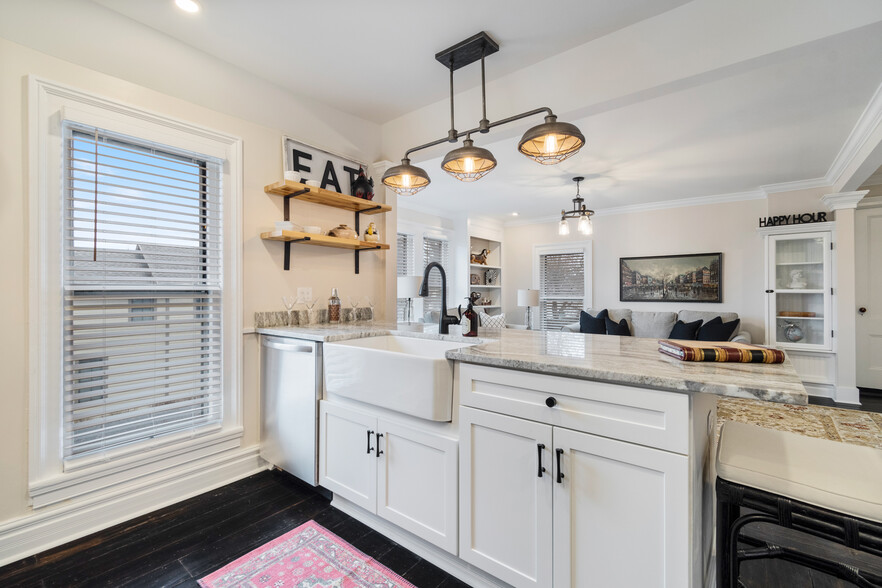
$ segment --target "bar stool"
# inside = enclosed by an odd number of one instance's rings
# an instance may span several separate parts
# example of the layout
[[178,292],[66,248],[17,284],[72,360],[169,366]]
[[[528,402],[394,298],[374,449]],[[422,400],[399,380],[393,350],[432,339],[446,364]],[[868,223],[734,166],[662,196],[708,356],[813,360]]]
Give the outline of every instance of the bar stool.
[[[882,586],[882,573],[837,561],[833,556],[827,557],[768,542],[754,548],[738,549],[739,534],[746,525],[760,522],[773,524],[843,545],[857,551],[882,557],[882,450],[819,439],[728,420],[722,427],[716,461],[716,502],[717,588],[734,588],[739,586],[739,568],[742,561],[767,558],[780,558],[847,580],[861,587],[874,588]],[[742,515],[742,507],[751,511]]]

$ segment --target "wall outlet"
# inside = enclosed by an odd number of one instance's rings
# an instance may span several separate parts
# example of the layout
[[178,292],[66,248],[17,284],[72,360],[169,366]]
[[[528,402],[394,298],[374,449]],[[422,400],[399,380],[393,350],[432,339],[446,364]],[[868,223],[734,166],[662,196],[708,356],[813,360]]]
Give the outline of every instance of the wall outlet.
[[297,292],[298,299],[302,301],[310,301],[313,299],[312,294],[312,287],[298,287]]

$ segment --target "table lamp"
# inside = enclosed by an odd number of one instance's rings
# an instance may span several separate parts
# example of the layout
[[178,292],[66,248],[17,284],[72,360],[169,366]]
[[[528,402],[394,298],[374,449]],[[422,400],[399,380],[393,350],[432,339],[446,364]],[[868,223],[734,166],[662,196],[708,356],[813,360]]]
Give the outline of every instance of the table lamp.
[[532,307],[539,305],[539,291],[534,289],[519,289],[517,293],[517,302],[518,306],[526,307],[525,322],[526,329],[531,330],[532,328]]
[[406,303],[404,315],[404,322],[408,323],[412,322],[413,308],[413,299],[419,295],[419,290],[422,280],[422,276],[398,276],[397,281],[397,299],[406,299]]

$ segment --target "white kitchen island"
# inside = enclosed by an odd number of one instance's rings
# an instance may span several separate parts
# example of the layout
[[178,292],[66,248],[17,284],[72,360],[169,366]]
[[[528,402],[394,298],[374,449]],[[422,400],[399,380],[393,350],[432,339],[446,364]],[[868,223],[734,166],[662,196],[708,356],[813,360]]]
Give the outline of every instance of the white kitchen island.
[[[319,456],[346,455],[341,472],[351,467],[369,473],[358,493],[348,497],[346,487],[336,486],[334,504],[470,584],[551,587],[616,586],[703,587],[712,574],[713,475],[711,450],[717,396],[733,396],[805,405],[806,392],[789,362],[780,365],[686,363],[659,354],[655,340],[570,333],[504,330],[483,332],[490,340],[478,345],[446,352],[456,371],[451,422],[431,422],[327,393],[322,402],[323,413],[344,414],[353,425],[336,437],[329,429],[322,432]],[[373,327],[360,333],[348,326],[347,335],[355,337],[404,332]],[[366,432],[385,430],[369,455]]]

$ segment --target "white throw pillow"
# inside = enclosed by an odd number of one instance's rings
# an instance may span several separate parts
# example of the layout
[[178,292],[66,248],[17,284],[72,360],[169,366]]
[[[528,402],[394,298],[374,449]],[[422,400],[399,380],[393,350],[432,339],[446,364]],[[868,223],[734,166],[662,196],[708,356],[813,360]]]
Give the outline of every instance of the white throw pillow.
[[505,314],[503,313],[496,315],[490,315],[481,311],[479,316],[480,320],[480,326],[489,329],[498,329],[505,328]]

